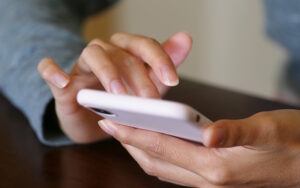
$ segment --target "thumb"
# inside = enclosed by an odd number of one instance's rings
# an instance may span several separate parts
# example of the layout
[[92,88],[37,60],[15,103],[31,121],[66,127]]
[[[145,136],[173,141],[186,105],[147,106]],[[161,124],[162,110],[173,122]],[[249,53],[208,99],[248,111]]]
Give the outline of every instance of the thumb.
[[56,63],[53,59],[49,58],[45,58],[41,60],[38,66],[38,70],[41,76],[46,82],[50,88],[54,97],[55,98],[56,98],[61,95],[64,91],[64,90],[69,84],[71,80],[70,76],[63,71]]
[[248,118],[237,120],[221,120],[214,123],[206,127],[203,133],[203,145],[210,147],[225,147],[246,146],[244,145],[259,147],[263,147],[272,145],[276,144],[278,132],[278,126],[275,120],[271,120],[271,118],[262,117],[262,115],[258,114],[260,115],[255,115]]
[[174,64],[176,67],[182,63],[188,55],[191,49],[192,45],[192,39],[190,35],[185,32],[181,32],[177,33],[171,37],[166,41],[163,43],[163,47],[166,52],[170,57],[174,63]]
[[[190,35],[184,32],[180,32],[175,34],[162,44],[163,48],[170,57],[172,60],[175,66],[176,67],[177,67],[184,62],[190,51],[192,46],[192,39]],[[152,70],[150,70],[149,75],[152,80],[155,84],[158,89],[160,94],[163,95],[167,91],[169,87],[161,83]]]

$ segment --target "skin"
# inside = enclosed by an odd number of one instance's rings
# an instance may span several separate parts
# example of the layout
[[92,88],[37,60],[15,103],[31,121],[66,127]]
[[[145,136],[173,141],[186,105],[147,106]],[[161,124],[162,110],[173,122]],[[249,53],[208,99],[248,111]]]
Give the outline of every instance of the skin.
[[125,126],[115,124],[107,120],[100,121],[100,125],[102,129],[108,132],[118,140],[119,140],[147,174],[158,177],[161,180],[181,185],[195,187],[300,187],[300,110],[276,110],[278,111],[261,112],[248,118],[237,120],[221,120],[207,126],[204,131],[203,142],[205,146],[201,146],[170,136],[149,131],[136,129]]
[[59,124],[64,133],[75,142],[83,144],[97,141],[109,137],[106,133],[101,130],[98,125],[99,116],[85,109],[76,102],[76,96],[79,90],[85,88],[89,88],[103,90],[116,94],[127,94],[130,89],[135,95],[143,97],[160,98],[161,95],[166,92],[169,86],[174,86],[178,84],[178,77],[175,67],[180,65],[186,57],[191,49],[192,39],[187,33],[181,32],[174,35],[162,44],[151,38],[125,33],[115,33],[108,42],[100,39],[95,39],[89,43],[80,56],[77,62],[75,62],[72,71],[68,74],[63,71],[52,58],[46,58],[41,61],[38,66],[38,70],[41,76],[48,84],[53,94],[55,101],[56,114],[59,120]]
[[[282,110],[259,113],[247,118],[238,120],[221,120],[208,125],[205,129],[203,135],[203,147],[171,136],[115,124],[107,120],[98,121],[103,131],[94,123],[99,120],[99,116],[95,115],[78,105],[76,101],[76,95],[79,89],[86,88],[100,89],[117,94],[127,94],[130,88],[136,96],[159,98],[167,91],[168,87],[178,84],[175,68],[183,62],[190,50],[192,41],[187,33],[179,33],[173,36],[161,45],[153,39],[124,33],[119,33],[112,36],[111,41],[94,40],[84,49],[79,59],[75,64],[70,74],[65,73],[58,67],[53,59],[46,58],[41,61],[38,68],[41,74],[51,89],[55,99],[56,111],[62,130],[73,140],[78,143],[88,143],[103,139],[111,135],[122,143],[122,144],[147,174],[158,177],[160,180],[191,187],[296,187],[300,185],[300,131],[299,127],[300,117],[300,110]],[[112,83],[119,83],[117,88],[112,88]],[[162,70],[167,70],[167,74],[162,74]]]

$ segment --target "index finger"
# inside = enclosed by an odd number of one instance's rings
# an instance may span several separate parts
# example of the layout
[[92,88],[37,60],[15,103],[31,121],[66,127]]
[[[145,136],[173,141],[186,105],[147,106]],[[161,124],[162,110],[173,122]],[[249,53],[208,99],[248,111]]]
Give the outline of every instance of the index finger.
[[111,42],[120,47],[127,50],[131,53],[137,57],[141,58],[144,62],[150,65],[161,82],[168,86],[173,86],[178,85],[179,81],[175,66],[168,54],[164,50],[160,43],[153,39],[141,36],[124,33],[116,33],[111,38]]
[[102,129],[110,134],[119,141],[124,144],[131,145],[147,152],[153,153],[155,156],[167,161],[175,165],[194,172],[204,177],[206,176],[206,172],[210,169],[210,165],[218,159],[214,154],[211,149],[196,145],[192,143],[170,136],[159,133],[154,132],[140,129],[133,128],[126,126],[119,125],[107,120],[104,120],[99,123]]

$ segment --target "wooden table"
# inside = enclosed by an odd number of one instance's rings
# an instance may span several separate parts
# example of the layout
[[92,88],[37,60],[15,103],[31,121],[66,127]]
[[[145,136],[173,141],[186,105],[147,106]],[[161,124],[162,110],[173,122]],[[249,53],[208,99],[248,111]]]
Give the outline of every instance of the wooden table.
[[[154,177],[147,176],[121,146],[118,142],[111,140],[89,145],[81,146],[72,146],[55,148],[41,145],[38,141],[30,127],[25,117],[8,102],[4,97],[0,96],[0,187],[70,187],[74,188],[79,187],[107,187],[111,188],[118,187],[124,188],[145,187],[154,188],[165,187],[178,187],[173,185],[161,182]],[[169,92],[166,98],[173,100],[184,102],[191,105],[204,114],[213,120],[225,118],[243,118],[260,111],[288,108],[295,108],[286,105],[230,91],[209,86],[199,83],[183,80],[180,85]]]

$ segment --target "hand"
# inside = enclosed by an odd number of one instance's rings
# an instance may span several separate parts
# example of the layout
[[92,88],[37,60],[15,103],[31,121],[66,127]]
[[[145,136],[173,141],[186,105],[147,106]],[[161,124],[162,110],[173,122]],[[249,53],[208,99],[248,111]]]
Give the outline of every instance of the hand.
[[279,111],[262,112],[245,119],[237,120],[221,120],[211,124],[206,127],[203,134],[203,144],[209,147],[200,146],[174,137],[158,133],[137,129],[115,124],[105,120],[101,121],[100,124],[102,129],[110,132],[115,138],[121,142],[144,170],[147,174],[155,176],[162,180],[186,186],[201,187],[293,187],[300,186],[300,110],[277,110]]
[[[140,96],[158,98],[167,90],[167,86],[173,86],[178,84],[178,78],[175,67],[181,64],[188,54],[190,50],[192,41],[188,34],[182,32],[176,34],[161,45],[153,39],[141,36],[133,35],[125,33],[118,33],[112,36],[110,41],[105,41],[98,39],[92,40],[83,51],[77,62],[74,65],[70,74],[65,73],[55,62],[53,59],[47,58],[43,59],[39,64],[38,69],[42,77],[48,84],[54,96],[57,116],[59,120],[60,127],[69,138],[78,143],[91,143],[109,136],[101,131],[96,124],[100,117],[80,106],[76,101],[76,96],[78,91],[83,88],[88,88],[104,90],[117,94],[126,94],[129,89],[133,90],[134,94]],[[125,81],[128,87],[125,86]]]

